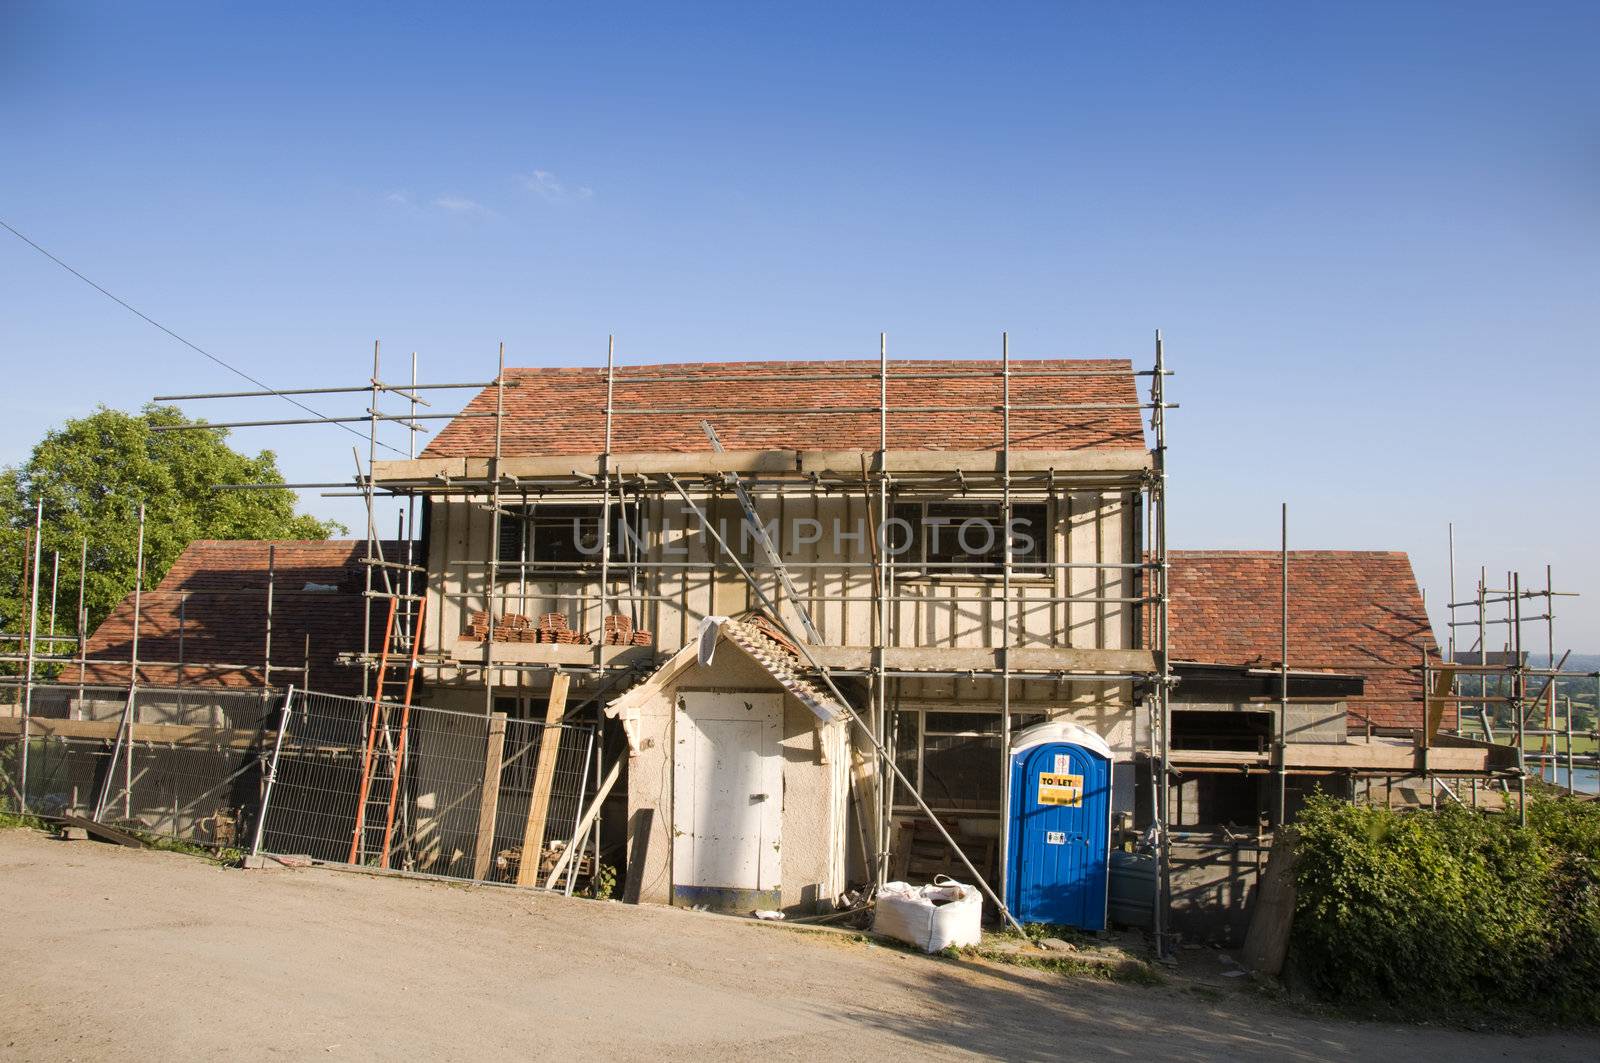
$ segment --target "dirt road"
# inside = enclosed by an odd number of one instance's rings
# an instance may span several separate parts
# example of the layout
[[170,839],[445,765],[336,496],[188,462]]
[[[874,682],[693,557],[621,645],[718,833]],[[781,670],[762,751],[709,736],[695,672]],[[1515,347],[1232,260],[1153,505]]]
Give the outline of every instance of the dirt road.
[[1594,1060],[1600,1045],[1578,1034],[1526,1038],[1320,1021],[1242,994],[1203,997],[1179,987],[1141,988],[924,958],[835,936],[802,933],[708,915],[310,869],[230,870],[182,855],[127,850],[93,842],[59,842],[23,829],[0,831],[0,987],[0,1058],[25,1060],[186,1058],[452,1059],[935,1059],[986,1056],[1020,1059],[1401,1058]]

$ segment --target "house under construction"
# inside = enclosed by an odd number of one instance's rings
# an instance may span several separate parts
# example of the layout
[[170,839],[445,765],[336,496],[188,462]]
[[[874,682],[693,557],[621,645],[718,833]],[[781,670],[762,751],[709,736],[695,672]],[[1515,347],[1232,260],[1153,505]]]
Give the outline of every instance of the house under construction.
[[[378,459],[378,426],[426,424],[423,396],[465,385],[392,384],[373,374],[369,392],[370,461],[355,482],[371,517],[355,587],[344,569],[345,633],[275,630],[267,584],[266,665],[302,699],[260,719],[258,790],[274,795],[255,832],[257,846],[418,872],[546,885],[619,866],[631,899],[726,909],[828,910],[853,888],[944,872],[981,877],[1002,898],[1017,855],[1007,852],[1011,736],[1034,722],[1073,720],[1112,749],[1112,805],[1128,838],[1141,836],[1159,858],[1153,929],[1164,936],[1172,895],[1237,912],[1261,860],[1238,849],[1241,826],[1260,851],[1305,793],[1402,777],[1500,779],[1520,767],[1509,748],[1450,736],[1456,698],[1425,679],[1439,658],[1404,555],[1185,554],[1167,551],[1167,370],[1159,339],[1151,368],[1109,360],[979,360],[750,362],[509,369],[503,366],[416,457]],[[129,693],[108,763],[132,793],[132,748],[146,727]],[[402,538],[381,540],[376,505],[402,500]],[[23,716],[10,731],[35,736],[60,725]],[[129,680],[140,682],[135,600]],[[1348,602],[1343,619],[1319,625],[1331,602]],[[1173,845],[1197,845],[1175,869]],[[327,593],[311,578],[294,595]],[[408,412],[380,413],[397,396]]]

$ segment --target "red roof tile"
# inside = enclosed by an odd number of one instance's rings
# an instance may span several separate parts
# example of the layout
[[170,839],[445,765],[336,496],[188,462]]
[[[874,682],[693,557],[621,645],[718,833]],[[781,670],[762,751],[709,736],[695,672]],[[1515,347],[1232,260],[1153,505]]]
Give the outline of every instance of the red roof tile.
[[[260,665],[265,651],[269,547],[275,549],[272,657],[274,668],[306,665],[308,642],[311,687],[331,693],[359,693],[360,671],[336,663],[337,654],[362,650],[365,540],[291,541],[192,541],[155,589],[145,591],[140,604],[140,661],[183,662],[182,683],[187,686],[237,688],[261,686],[262,668],[222,669],[218,665]],[[127,684],[135,602],[131,592],[90,636],[87,647],[89,663],[82,680],[92,684]],[[152,686],[176,686],[180,670],[172,664],[140,664],[140,683]],[[299,672],[273,673],[273,684],[303,683]],[[78,667],[69,664],[60,677],[61,682],[79,682]],[[397,560],[393,543],[384,543],[387,558]],[[125,663],[95,663],[96,657]]]
[[[614,410],[736,407],[772,413],[613,413],[614,453],[701,452],[711,449],[699,422],[709,420],[729,450],[873,450],[879,445],[879,380],[838,378],[840,373],[877,374],[876,361],[788,361],[672,364],[618,368],[615,375]],[[1125,360],[1012,360],[1012,404],[1123,407],[1058,410],[1012,410],[1011,445],[1016,449],[1145,448],[1132,364]],[[518,368],[506,370],[503,456],[586,454],[604,451],[606,373],[603,368]],[[1002,395],[999,360],[892,361],[889,370],[889,406],[946,407],[999,406]],[[896,450],[999,450],[1003,434],[1000,412],[928,412],[889,415],[889,446]],[[460,418],[449,423],[425,450],[425,457],[482,457],[494,453],[495,417]],[[465,409],[475,414],[494,413],[497,388],[481,391]],[[908,378],[907,373],[963,373],[959,379]],[[1080,375],[1028,376],[1047,371]]]
[[[1380,726],[1422,726],[1420,661],[1424,648],[1436,661],[1438,650],[1408,556],[1402,552],[1350,551],[1289,551],[1289,665],[1293,669],[1359,674],[1365,678],[1365,694],[1349,700],[1350,708]],[[1170,653],[1175,660],[1274,668],[1281,664],[1281,565],[1278,551],[1171,551]],[[1448,711],[1445,727],[1455,726],[1454,710]],[[1363,722],[1351,716],[1351,729],[1359,729]]]

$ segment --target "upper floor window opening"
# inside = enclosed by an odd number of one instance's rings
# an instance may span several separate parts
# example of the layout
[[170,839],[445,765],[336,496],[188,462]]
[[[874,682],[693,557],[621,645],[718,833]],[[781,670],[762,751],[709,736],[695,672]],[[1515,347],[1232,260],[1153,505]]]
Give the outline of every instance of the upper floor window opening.
[[899,570],[922,576],[1001,576],[1009,547],[1013,575],[1047,576],[1053,553],[1048,503],[1041,502],[1013,503],[1009,534],[1005,526],[1004,507],[1000,501],[923,502],[896,502],[884,536],[888,552]]
[[[499,570],[502,578],[590,580],[599,578],[602,558],[602,546],[599,534],[603,508],[600,503],[540,503],[507,506],[499,518]],[[641,552],[641,535],[637,505],[614,503],[610,507],[611,524],[610,561],[613,565],[625,564]]]

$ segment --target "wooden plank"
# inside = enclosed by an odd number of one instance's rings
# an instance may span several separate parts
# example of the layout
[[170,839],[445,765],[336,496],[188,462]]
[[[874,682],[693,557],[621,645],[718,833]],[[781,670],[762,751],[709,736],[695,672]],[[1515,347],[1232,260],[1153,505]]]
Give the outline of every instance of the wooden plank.
[[[1011,450],[1010,467],[1012,472],[1108,473],[1140,472],[1151,467],[1150,454],[1141,448],[1085,448],[1076,450]],[[960,451],[891,450],[885,455],[888,472],[937,472],[998,473],[1003,467],[1001,451]],[[807,451],[798,453],[800,472],[859,474],[863,453],[875,470],[878,464],[876,452],[848,451]]]
[[1451,694],[1456,673],[1454,669],[1446,667],[1439,669],[1433,673],[1434,684],[1429,696],[1426,725],[1430,742],[1438,737],[1446,710],[1451,700]]
[[564,715],[571,675],[557,671],[552,677],[544,729],[541,736],[516,882],[519,886],[532,884],[536,879],[542,851],[542,845],[562,730],[558,723]]
[[1242,962],[1246,968],[1273,976],[1281,973],[1287,955],[1296,899],[1294,872],[1296,835],[1292,828],[1286,828],[1277,834],[1260,881],[1242,955]]
[[[1012,670],[1091,672],[1124,674],[1154,670],[1154,659],[1151,651],[1118,649],[1018,647],[1010,651]],[[922,671],[954,671],[999,669],[999,650],[991,647],[891,647],[884,651],[885,667],[891,670]],[[823,667],[857,670],[871,667],[873,651],[868,647],[811,646],[812,654]]]
[[54,818],[70,826],[76,827],[95,837],[131,848],[148,848],[147,843],[136,836],[115,828],[102,824],[90,819],[73,815],[61,815]]
[[[1479,772],[1491,768],[1493,747],[1481,745],[1467,746],[1442,745],[1425,750],[1426,765],[1423,761],[1424,751],[1404,740],[1375,739],[1370,742],[1354,740],[1343,743],[1293,743],[1286,749],[1285,766],[1290,771],[1339,770],[1363,770],[1409,772],[1424,770]],[[1217,750],[1174,750],[1171,755],[1171,763],[1178,768],[1221,766],[1251,768],[1270,765],[1268,755],[1247,751]]]
[[650,840],[654,827],[655,808],[642,808],[635,811],[632,817],[629,846],[627,884],[624,894],[624,902],[634,904],[639,903],[640,891],[647,864]]
[[622,757],[617,759],[613,764],[589,808],[582,818],[573,834],[573,840],[564,849],[549,875],[544,885],[545,889],[551,889],[564,871],[578,845],[577,839],[582,838],[592,825],[606,799],[619,778],[623,761]]
[[500,777],[503,759],[507,716],[497,711],[491,715],[488,732],[479,813],[473,877],[479,880],[488,880],[494,856],[494,829],[497,816]]
[[[622,453],[611,456],[612,471],[624,474],[787,473],[825,472],[859,475],[863,455],[877,468],[877,451],[806,451],[780,450],[754,450]],[[1084,448],[1076,450],[1012,450],[1012,472],[1038,472],[1124,474],[1142,472],[1151,466],[1150,454],[1141,448]],[[940,472],[997,473],[1002,469],[999,451],[949,451],[891,450],[886,457],[889,472]],[[483,479],[488,470],[484,459],[420,458],[374,462],[373,473],[377,482],[404,481],[442,477]],[[500,462],[503,474],[528,478],[599,474],[601,454],[594,452],[570,455],[536,455],[503,457]]]
[[[597,647],[593,644],[513,643],[495,642],[492,657],[493,662],[585,666],[594,663]],[[601,663],[607,665],[642,664],[654,660],[654,650],[647,646],[600,645],[598,649]],[[444,648],[449,658],[473,666],[482,665],[484,653],[483,641],[462,637]],[[530,592],[530,598],[538,597]]]

